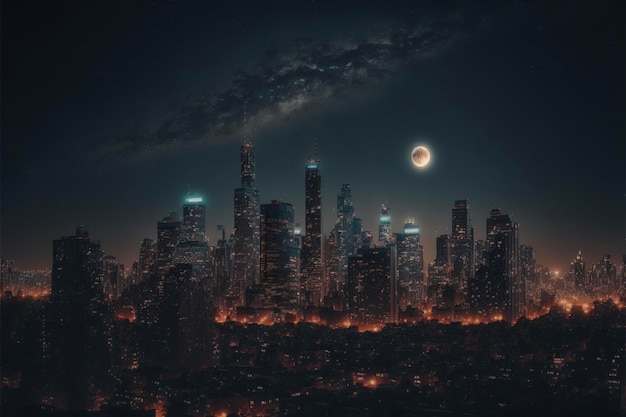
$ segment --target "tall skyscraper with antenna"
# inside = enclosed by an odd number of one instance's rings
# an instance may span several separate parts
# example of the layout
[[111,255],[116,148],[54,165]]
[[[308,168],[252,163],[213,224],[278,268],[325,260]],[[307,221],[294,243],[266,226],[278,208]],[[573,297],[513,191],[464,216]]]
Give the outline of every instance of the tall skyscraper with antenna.
[[227,296],[230,306],[244,305],[246,288],[259,282],[260,271],[260,194],[255,185],[255,149],[245,133],[245,106],[244,109],[244,132],[245,142],[241,147],[240,158],[241,180],[241,186],[234,191],[234,245],[233,249],[234,271]]
[[302,267],[303,305],[319,305],[326,291],[323,284],[322,263],[322,232],[321,225],[322,221],[321,208],[321,176],[319,170],[319,160],[317,156],[317,140],[315,154],[306,164],[305,181],[305,236],[303,242],[301,255],[302,259],[301,265]]
[[391,217],[390,208],[386,204],[382,204],[381,211],[379,219],[379,236],[378,238],[380,246],[385,246],[392,243],[392,238]]

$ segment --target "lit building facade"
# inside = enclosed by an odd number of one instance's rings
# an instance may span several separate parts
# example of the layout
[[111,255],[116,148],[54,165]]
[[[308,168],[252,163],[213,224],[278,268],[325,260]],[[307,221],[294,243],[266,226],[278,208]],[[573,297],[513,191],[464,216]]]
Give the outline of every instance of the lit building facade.
[[153,240],[148,238],[143,239],[140,247],[139,258],[134,284],[142,281],[147,279],[155,270],[157,256],[156,255],[156,246]]
[[382,326],[387,323],[397,323],[398,316],[396,250],[395,246],[390,245],[386,247],[367,248],[363,247],[357,250],[357,254],[349,257],[349,265],[345,288],[347,309],[352,323],[361,326]]
[[571,261],[570,266],[570,274],[572,278],[571,283],[572,281],[574,292],[582,295],[588,293],[588,287],[587,272],[585,268],[586,265],[583,257],[581,252],[579,251],[577,256]]
[[416,308],[421,307],[424,297],[423,260],[423,248],[420,242],[420,227],[411,220],[404,225],[402,233],[396,234],[398,277],[398,304],[403,311],[409,305]]
[[124,283],[124,266],[118,262],[115,256],[109,255],[103,256],[103,282],[105,294],[107,295],[110,300],[117,300],[122,294]]
[[259,256],[260,240],[260,195],[255,185],[255,150],[253,144],[247,143],[241,147],[241,157],[240,161],[241,173],[241,187],[236,189],[234,193],[234,236],[233,259],[234,264],[233,275],[229,286],[227,298],[231,307],[243,305],[245,301],[245,289],[259,282],[260,274],[260,260]]
[[79,225],[74,236],[64,237],[53,242],[53,260],[50,314],[50,367],[53,384],[50,395],[67,409],[76,410],[87,409],[93,407],[93,400],[100,384],[104,384],[111,364],[108,360],[111,314],[105,299],[103,276],[103,254],[99,243],[91,241],[85,227]]
[[383,203],[379,218],[379,232],[378,241],[380,246],[385,246],[392,243],[391,211],[390,208]]
[[473,276],[474,270],[474,245],[473,230],[471,226],[469,211],[469,205],[467,200],[456,200],[454,208],[452,210],[452,232],[450,245],[451,283],[458,291],[465,291],[469,280]]
[[218,234],[222,236],[217,242],[217,244],[212,253],[211,260],[211,273],[213,288],[212,292],[215,296],[218,302],[220,308],[225,307],[225,296],[233,274],[233,261],[232,257],[233,247],[233,241],[232,236],[227,240],[224,226],[218,225]]
[[312,305],[317,307],[321,303],[326,291],[323,278],[322,257],[322,224],[321,201],[321,176],[319,170],[319,160],[313,159],[308,161],[306,165],[305,184],[305,235],[303,241],[301,254],[302,260],[301,264],[302,270],[302,297],[304,306]]
[[157,249],[156,253],[157,257],[157,265],[159,276],[162,278],[166,276],[169,271],[174,265],[174,254],[180,240],[181,230],[181,223],[177,220],[175,212],[170,214],[157,223]]
[[263,290],[260,296],[260,305],[264,308],[278,308],[285,312],[297,313],[300,309],[300,284],[299,269],[300,249],[294,234],[294,209],[292,204],[274,200],[269,204],[261,205],[261,234],[260,257],[261,285]]
[[203,197],[196,195],[190,194],[184,199],[183,210],[183,221],[180,242],[186,242],[190,241],[203,242],[206,240],[206,206]]
[[340,192],[337,196],[337,218],[335,226],[333,230],[334,236],[334,250],[332,254],[336,259],[332,260],[331,264],[336,266],[337,271],[329,275],[334,276],[337,282],[332,284],[338,288],[342,288],[345,282],[348,266],[348,257],[356,252],[357,243],[360,238],[360,222],[356,222],[352,198],[352,193],[350,184],[342,184]]
[[501,213],[500,209],[493,209],[487,221],[486,262],[477,272],[474,278],[470,280],[470,306],[478,313],[491,318],[498,317],[513,322],[525,313],[525,283],[520,276],[519,269],[519,232],[518,225],[511,220],[510,216]]

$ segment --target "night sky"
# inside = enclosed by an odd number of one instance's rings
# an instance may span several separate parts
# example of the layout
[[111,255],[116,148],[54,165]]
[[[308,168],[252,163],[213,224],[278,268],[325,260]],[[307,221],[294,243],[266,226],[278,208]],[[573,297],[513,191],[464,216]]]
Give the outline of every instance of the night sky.
[[[406,218],[413,217],[421,227],[426,263],[435,257],[435,236],[450,232],[453,200],[468,198],[476,237],[483,240],[489,209],[499,207],[520,225],[520,243],[532,245],[541,264],[563,271],[580,249],[589,265],[608,252],[619,262],[624,251],[625,212],[624,1],[574,2],[337,2],[139,2],[38,2],[2,1],[2,229],[2,258],[15,259],[18,269],[51,268],[53,239],[71,235],[82,222],[107,253],[118,257],[129,268],[138,255],[141,238],[156,238],[156,223],[170,211],[182,212],[182,200],[188,188],[207,197],[207,227],[211,245],[216,243],[216,225],[233,226],[233,189],[239,186],[239,148],[246,134],[257,147],[257,183],[263,204],[275,199],[295,204],[297,221],[304,223],[304,170],[318,138],[323,182],[323,229],[326,234],[334,226],[336,197],[342,183],[351,183],[356,214],[377,238],[377,220],[382,202],[391,206],[393,232],[399,232]],[[410,164],[410,151],[418,144],[426,144],[433,154],[429,169],[421,172]],[[248,120],[243,130],[244,101]]]

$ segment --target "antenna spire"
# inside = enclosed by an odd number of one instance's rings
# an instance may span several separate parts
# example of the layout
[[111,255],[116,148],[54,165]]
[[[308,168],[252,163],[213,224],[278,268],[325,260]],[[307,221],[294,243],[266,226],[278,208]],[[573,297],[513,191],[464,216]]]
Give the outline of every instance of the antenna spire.
[[246,106],[248,99],[245,99],[243,103],[243,132],[244,142],[246,143],[250,142],[249,141],[247,129],[246,123],[247,121]]
[[318,153],[318,137],[317,124],[315,125],[314,134],[314,149],[313,160],[319,160]]

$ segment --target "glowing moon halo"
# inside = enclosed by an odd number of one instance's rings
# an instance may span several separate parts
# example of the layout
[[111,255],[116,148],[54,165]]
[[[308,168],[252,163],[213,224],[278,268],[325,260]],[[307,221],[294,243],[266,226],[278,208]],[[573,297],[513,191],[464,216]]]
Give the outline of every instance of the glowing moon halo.
[[430,157],[430,152],[426,147],[422,146],[418,146],[413,149],[411,155],[411,159],[414,165],[419,168],[424,168],[429,164],[431,156]]

